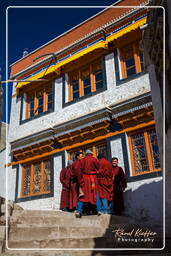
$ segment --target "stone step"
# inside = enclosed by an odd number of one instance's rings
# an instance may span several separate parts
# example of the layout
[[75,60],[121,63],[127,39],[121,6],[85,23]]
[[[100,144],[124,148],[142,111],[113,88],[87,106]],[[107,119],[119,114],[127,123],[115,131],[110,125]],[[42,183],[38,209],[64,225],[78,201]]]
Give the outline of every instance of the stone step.
[[[99,237],[103,236],[106,231],[107,230],[103,228],[81,227],[70,227],[64,226],[66,227],[61,226],[53,227],[17,227],[13,226],[10,228],[9,235],[9,239],[12,240],[21,240],[19,241],[28,240],[46,240],[44,239],[50,240],[60,238],[92,238]],[[112,232],[108,232],[108,236],[111,236],[109,235],[113,233]]]
[[64,238],[56,239],[36,240],[11,240],[8,241],[8,247],[11,248],[36,248],[53,248],[55,251],[55,249],[72,248],[92,248],[96,247],[101,248],[105,248],[106,246],[106,239],[102,237],[97,238],[92,238],[88,237],[90,238]]
[[10,219],[10,223],[11,225],[15,225],[18,227],[26,227],[30,226],[39,227],[45,227],[45,226],[49,227],[64,226],[75,227],[79,226],[83,227],[92,226],[99,227],[103,226],[104,227],[115,226],[115,224],[130,223],[134,221],[130,219],[130,218],[118,216],[111,215],[91,216],[82,216],[82,218],[76,218],[74,214],[70,214],[69,217],[67,214],[63,213],[63,215],[59,216],[50,216],[52,217],[46,216],[42,216],[38,217],[32,216],[12,216]]
[[[12,216],[14,217],[18,216],[19,217],[39,217],[37,218],[44,217],[56,217],[71,218],[75,218],[75,214],[72,212],[65,212],[58,210],[54,211],[50,210],[43,211],[37,210],[22,210],[24,211],[18,210],[14,210]],[[121,216],[106,214],[102,214],[108,217],[105,217],[111,219],[111,215],[113,219],[114,217],[116,221],[120,223],[124,223],[124,221],[127,223],[131,221],[133,221],[130,217],[126,216]],[[95,219],[99,216],[95,215],[84,215],[83,218],[87,218],[92,217],[90,218]]]

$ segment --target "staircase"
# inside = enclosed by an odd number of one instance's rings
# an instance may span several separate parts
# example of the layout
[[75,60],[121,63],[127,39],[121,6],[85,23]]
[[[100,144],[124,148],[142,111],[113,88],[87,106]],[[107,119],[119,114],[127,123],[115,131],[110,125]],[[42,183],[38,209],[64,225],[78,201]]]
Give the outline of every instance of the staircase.
[[[8,244],[8,248],[3,251],[2,255],[11,256],[19,256],[23,255],[26,256],[30,255],[39,256],[49,255],[54,256],[79,256],[77,255],[86,256],[117,255],[129,255],[127,251],[100,251],[96,248],[120,248],[124,248],[128,247],[128,243],[115,241],[113,229],[124,228],[128,231],[133,228],[140,228],[141,226],[137,224],[130,218],[123,216],[116,216],[106,215],[96,216],[98,215],[84,216],[81,218],[75,218],[74,214],[72,213],[57,211],[44,211],[22,210],[14,209],[9,221]],[[161,247],[160,238],[155,243],[156,246]],[[133,252],[131,255],[136,255],[141,253],[136,251],[136,253]],[[91,248],[97,249],[99,251],[91,251]],[[79,248],[76,250],[72,251],[71,248]],[[89,248],[89,250],[83,250],[83,248]],[[131,245],[133,248],[138,245]],[[152,247],[150,243],[148,247]],[[63,250],[64,248],[69,250]],[[158,256],[157,252],[155,255]],[[140,255],[145,255],[144,253]]]

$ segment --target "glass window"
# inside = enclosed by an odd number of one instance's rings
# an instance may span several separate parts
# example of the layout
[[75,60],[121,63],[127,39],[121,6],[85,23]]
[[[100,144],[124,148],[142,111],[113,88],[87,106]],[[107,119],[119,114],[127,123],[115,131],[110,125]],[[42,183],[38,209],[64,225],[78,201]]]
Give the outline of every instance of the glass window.
[[155,129],[149,129],[149,130],[138,132],[130,136],[129,137],[132,162],[133,171],[133,175],[139,175],[145,173],[159,170],[160,168],[159,151],[157,141],[157,137]]
[[42,90],[38,89],[28,93],[27,99],[26,115],[26,119],[33,118],[36,116],[41,115],[41,114],[50,110],[53,110],[53,104],[54,98],[53,96],[52,85],[47,85],[43,87],[40,89]]
[[131,76],[141,72],[145,69],[144,68],[143,54],[139,49],[139,42],[137,42],[120,49],[121,59],[121,66],[122,78],[124,79]]
[[102,71],[101,58],[93,62],[88,65],[87,65],[80,69],[80,70],[69,73],[69,88],[68,86],[69,94],[69,101],[80,98],[80,97],[91,94],[91,92],[94,92],[102,88],[103,88],[103,75]]
[[46,194],[51,192],[51,182],[52,184],[51,176],[52,178],[51,172],[52,170],[51,161],[48,159],[30,164],[24,165],[22,171],[23,172],[22,179],[22,190],[21,197],[25,197],[37,195]]
[[84,91],[84,95],[86,95],[90,93],[91,91],[91,84],[90,77],[90,73],[89,69],[82,71],[82,77],[81,75]]

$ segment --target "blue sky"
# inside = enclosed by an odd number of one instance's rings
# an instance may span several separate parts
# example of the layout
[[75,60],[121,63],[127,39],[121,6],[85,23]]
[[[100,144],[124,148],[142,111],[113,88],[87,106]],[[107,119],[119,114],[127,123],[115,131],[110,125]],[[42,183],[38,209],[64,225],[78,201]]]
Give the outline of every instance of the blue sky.
[[[28,52],[30,52],[51,40],[66,31],[88,18],[102,10],[102,8],[59,8],[9,8],[8,11],[8,63],[9,65],[21,58],[23,53],[24,49],[28,49]],[[6,8],[10,6],[108,6],[117,1],[115,0],[77,0],[73,1],[65,0],[0,0],[0,65],[2,69],[2,80],[6,79],[5,75],[6,55],[6,42],[5,38],[6,28]],[[2,120],[6,123],[6,101],[5,97],[6,91],[6,85],[3,86],[4,94],[3,115]],[[8,84],[8,119],[9,119],[11,96],[12,89],[11,84]]]

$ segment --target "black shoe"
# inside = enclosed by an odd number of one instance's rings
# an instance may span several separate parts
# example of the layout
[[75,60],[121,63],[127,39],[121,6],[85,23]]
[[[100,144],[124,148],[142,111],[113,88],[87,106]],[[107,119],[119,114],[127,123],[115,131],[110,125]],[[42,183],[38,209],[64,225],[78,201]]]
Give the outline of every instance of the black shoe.
[[81,218],[81,213],[80,212],[76,212],[75,215],[76,218]]

